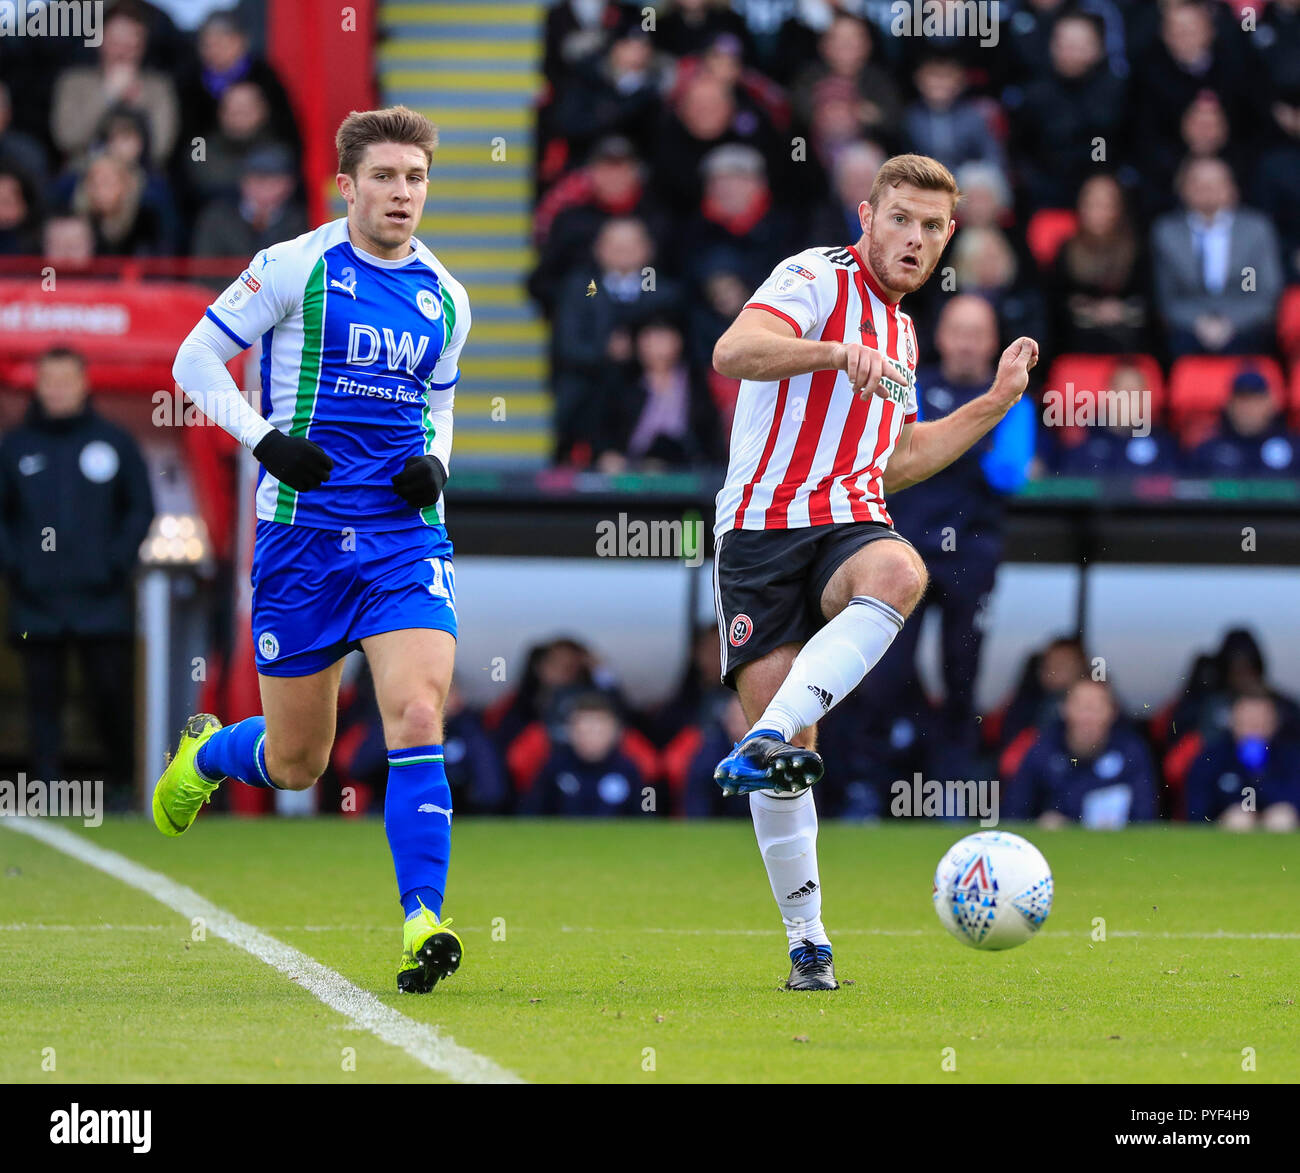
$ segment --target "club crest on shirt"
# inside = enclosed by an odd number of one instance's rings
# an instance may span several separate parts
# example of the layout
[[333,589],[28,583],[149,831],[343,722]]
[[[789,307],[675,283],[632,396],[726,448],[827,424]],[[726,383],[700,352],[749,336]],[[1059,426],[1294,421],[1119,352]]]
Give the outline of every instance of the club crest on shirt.
[[440,318],[442,311],[441,302],[431,290],[421,289],[416,296],[416,304],[423,315],[431,321],[436,321]]

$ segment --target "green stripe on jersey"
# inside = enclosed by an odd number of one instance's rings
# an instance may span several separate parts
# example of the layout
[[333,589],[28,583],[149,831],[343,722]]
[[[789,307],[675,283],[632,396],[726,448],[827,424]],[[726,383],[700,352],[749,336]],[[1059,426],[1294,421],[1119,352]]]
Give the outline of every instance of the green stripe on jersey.
[[[294,412],[289,435],[306,437],[312,422],[318,393],[323,344],[323,323],[325,299],[325,263],[323,255],[317,261],[307,281],[302,301],[303,339],[299,368],[299,380]],[[278,522],[292,523],[296,512],[297,492],[282,482],[278,487],[274,519]]]
[[[441,288],[444,329],[444,339],[440,353],[450,345],[453,337],[456,315],[455,303],[448,287],[444,284]],[[428,404],[428,391],[427,386],[425,404],[422,414],[422,422],[424,433],[424,452],[428,454],[432,453],[432,444],[436,434],[436,429],[433,425]],[[428,525],[438,524],[438,502],[433,505],[421,510],[421,519]]]

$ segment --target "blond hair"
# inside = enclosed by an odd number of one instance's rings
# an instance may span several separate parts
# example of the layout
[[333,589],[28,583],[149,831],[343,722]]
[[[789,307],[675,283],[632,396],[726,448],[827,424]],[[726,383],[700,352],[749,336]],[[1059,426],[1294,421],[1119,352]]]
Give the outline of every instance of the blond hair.
[[338,171],[356,178],[357,169],[367,147],[381,143],[395,143],[420,147],[426,155],[426,166],[430,165],[438,142],[438,130],[424,115],[403,105],[398,105],[376,110],[350,112],[340,125],[336,135],[336,146],[338,154]]
[[868,201],[875,211],[886,189],[906,184],[927,191],[943,191],[951,196],[953,210],[961,197],[961,192],[954,177],[947,167],[934,158],[915,154],[904,154],[891,157],[877,171],[871,189]]

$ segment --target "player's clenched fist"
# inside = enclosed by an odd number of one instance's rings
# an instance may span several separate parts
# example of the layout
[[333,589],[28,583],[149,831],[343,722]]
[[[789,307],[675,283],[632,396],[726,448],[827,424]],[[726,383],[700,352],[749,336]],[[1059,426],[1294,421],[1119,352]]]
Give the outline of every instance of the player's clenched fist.
[[994,383],[994,389],[1005,401],[1008,407],[1020,398],[1028,384],[1028,372],[1036,365],[1039,355],[1038,343],[1031,338],[1022,336],[1009,345],[1000,358]]
[[395,492],[414,508],[426,508],[435,505],[445,486],[448,474],[441,462],[433,455],[410,456],[400,473],[392,478]]
[[896,364],[884,356],[879,350],[856,343],[845,343],[839,348],[837,369],[844,370],[848,376],[853,393],[863,397],[878,394],[885,398],[894,398],[889,389],[881,386],[882,377],[895,383],[902,388],[906,388],[910,381],[909,376]]
[[293,437],[275,429],[268,433],[252,450],[253,456],[277,479],[296,491],[303,492],[318,489],[328,479],[334,462],[319,445],[303,437]]

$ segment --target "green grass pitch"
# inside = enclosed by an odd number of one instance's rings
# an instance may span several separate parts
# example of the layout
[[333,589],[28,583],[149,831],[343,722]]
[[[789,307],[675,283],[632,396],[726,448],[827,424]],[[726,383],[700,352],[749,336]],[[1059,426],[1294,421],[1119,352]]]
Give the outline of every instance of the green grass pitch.
[[[931,876],[943,850],[973,826],[823,826],[820,841],[825,910],[843,989],[826,995],[783,992],[785,945],[747,819],[730,823],[457,820],[448,907],[467,944],[462,970],[426,997],[398,996],[393,988],[401,925],[384,833],[378,820],[238,820],[205,815],[182,840],[166,840],[139,819],[74,831],[192,888],[230,913],[317,959],[400,1011],[530,1081],[1243,1082],[1300,1081],[1300,865],[1294,836],[1240,836],[1172,826],[1114,833],[1026,830],[1055,870],[1056,904],[1042,934],[1014,951],[985,954],[963,947],[942,930],[930,904]],[[438,1081],[444,1077],[348,1021],[282,974],[215,936],[195,942],[189,922],[154,899],[0,824],[0,1082]]]

